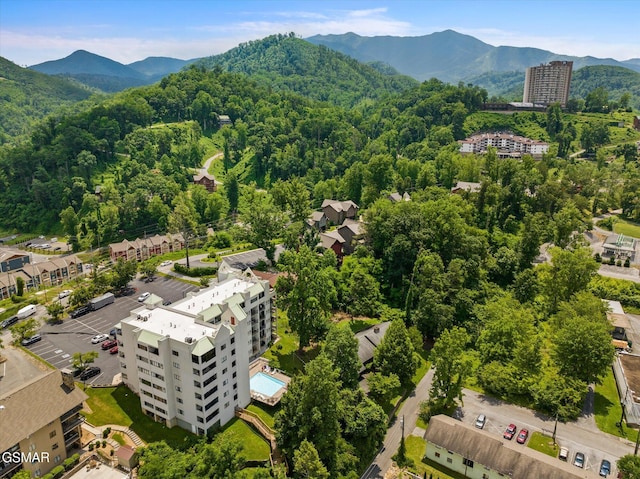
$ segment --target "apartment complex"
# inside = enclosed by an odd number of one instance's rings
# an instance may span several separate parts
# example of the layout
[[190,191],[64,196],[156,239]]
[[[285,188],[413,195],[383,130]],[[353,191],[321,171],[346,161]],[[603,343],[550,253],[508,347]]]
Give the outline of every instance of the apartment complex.
[[20,261],[24,261],[23,265],[16,268],[7,268],[6,272],[0,273],[0,299],[8,298],[17,292],[17,283],[18,277],[22,279],[27,290],[35,288],[55,286],[79,277],[83,272],[83,265],[81,260],[75,255],[69,255],[53,257],[49,260],[37,263],[32,263],[28,254],[24,253],[19,253],[11,257],[16,260],[14,263],[6,263],[16,265]]
[[182,250],[184,247],[184,240],[180,234],[172,235],[157,235],[146,238],[138,238],[132,241],[127,240],[117,243],[110,244],[109,249],[110,259],[114,262],[121,258],[126,261],[134,260],[139,261],[144,261],[154,256],[171,252]]
[[34,477],[40,477],[64,461],[72,450],[80,447],[81,433],[80,429],[83,419],[79,413],[88,395],[75,387],[73,375],[70,371],[55,370],[31,381],[17,389],[0,396],[0,478],[9,478],[22,469],[28,470]]
[[250,399],[249,363],[266,351],[271,341],[272,328],[275,324],[275,300],[268,281],[259,279],[248,269],[242,273],[223,263],[218,274],[219,283],[198,292],[191,293],[184,299],[164,307],[162,298],[152,295],[117,326],[120,362],[123,381],[140,396],[142,410],[157,421],[165,423],[168,427],[179,426],[201,436],[216,425],[223,425],[234,417],[235,408],[248,406]]
[[529,154],[535,158],[539,158],[548,151],[549,145],[548,143],[516,135],[510,132],[493,132],[474,135],[463,140],[459,140],[460,147],[459,151],[463,154],[476,153],[485,153],[490,146],[497,149],[498,158],[518,158],[525,154]]
[[527,103],[549,105],[556,102],[560,103],[562,107],[566,106],[569,96],[573,61],[553,61],[548,64],[542,64],[536,67],[530,67],[526,69],[523,103]]

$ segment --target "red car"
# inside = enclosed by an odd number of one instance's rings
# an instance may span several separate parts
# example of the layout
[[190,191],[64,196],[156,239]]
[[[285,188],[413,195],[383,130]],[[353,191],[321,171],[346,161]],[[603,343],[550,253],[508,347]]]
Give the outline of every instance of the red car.
[[117,345],[113,347],[109,350],[110,355],[111,354],[117,354],[118,352],[118,345]]
[[512,439],[516,432],[516,427],[514,424],[510,424],[506,429],[503,435],[504,438],[510,440]]
[[527,429],[521,429],[517,437],[517,442],[520,444],[525,444],[526,441],[529,433]]
[[115,340],[107,340],[102,343],[101,347],[103,350],[107,350],[112,348],[115,346],[117,346],[117,341]]

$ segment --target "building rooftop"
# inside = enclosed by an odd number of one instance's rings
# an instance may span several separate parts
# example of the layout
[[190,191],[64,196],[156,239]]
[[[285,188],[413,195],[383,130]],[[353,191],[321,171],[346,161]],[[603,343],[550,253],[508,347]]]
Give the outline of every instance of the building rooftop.
[[487,432],[465,424],[445,415],[432,416],[427,429],[426,440],[431,443],[458,454],[507,477],[526,479],[552,478],[557,479],[576,479],[594,477],[593,473],[576,467],[529,448],[503,440]]
[[0,397],[0,446],[0,450],[5,451],[31,434],[39,430],[75,407],[81,405],[88,396],[78,388],[71,389],[63,385],[62,372],[56,370],[37,378],[7,393]]

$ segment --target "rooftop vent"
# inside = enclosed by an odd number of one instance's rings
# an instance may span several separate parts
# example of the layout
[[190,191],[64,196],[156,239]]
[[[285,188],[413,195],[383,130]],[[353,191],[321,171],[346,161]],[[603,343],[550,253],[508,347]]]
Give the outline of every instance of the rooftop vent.
[[193,338],[191,337],[186,337],[185,340],[186,343],[191,344],[193,342]]

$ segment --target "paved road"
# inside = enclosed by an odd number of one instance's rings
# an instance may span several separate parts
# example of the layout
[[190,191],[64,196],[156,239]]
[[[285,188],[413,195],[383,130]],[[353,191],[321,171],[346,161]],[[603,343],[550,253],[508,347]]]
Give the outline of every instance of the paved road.
[[[554,419],[528,409],[503,402],[480,394],[465,388],[462,421],[468,424],[474,424],[477,416],[484,413],[487,417],[486,430],[501,437],[505,429],[510,423],[514,423],[518,429],[525,428],[531,432],[540,431],[552,436],[555,423]],[[559,422],[556,435],[557,441],[560,445],[569,448],[571,460],[577,452],[583,452],[586,457],[586,469],[594,470],[597,474],[601,459],[609,459],[613,464],[623,455],[633,453],[634,444],[628,441],[599,431],[593,422],[593,417],[588,417],[576,422],[566,423]]]
[[363,475],[361,479],[366,479],[383,478],[386,471],[391,467],[392,461],[392,456],[396,454],[400,445],[402,432],[402,419],[404,415],[404,431],[405,437],[411,434],[416,426],[419,410],[420,403],[428,399],[434,370],[430,369],[419,383],[416,388],[406,400],[398,411],[395,420],[388,429],[381,451],[375,458],[372,464]]

